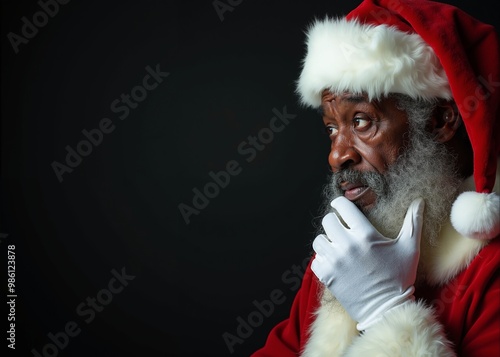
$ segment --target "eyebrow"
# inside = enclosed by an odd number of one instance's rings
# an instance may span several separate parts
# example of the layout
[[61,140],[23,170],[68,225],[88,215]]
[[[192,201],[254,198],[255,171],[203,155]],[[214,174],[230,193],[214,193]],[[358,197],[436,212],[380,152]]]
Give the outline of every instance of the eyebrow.
[[365,96],[361,95],[351,94],[348,95],[342,98],[342,99],[347,101],[347,102],[356,104],[359,103],[364,103],[368,102]]
[[[353,104],[364,103],[368,103],[368,101],[366,97],[362,95],[353,94],[349,94],[345,96],[341,98],[341,99]],[[315,109],[320,116],[324,116],[324,110],[322,104]]]

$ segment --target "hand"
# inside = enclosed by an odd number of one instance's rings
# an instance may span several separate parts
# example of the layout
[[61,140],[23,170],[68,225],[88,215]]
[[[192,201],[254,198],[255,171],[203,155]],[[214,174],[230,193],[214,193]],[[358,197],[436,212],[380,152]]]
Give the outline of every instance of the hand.
[[337,213],[327,213],[322,222],[326,235],[318,235],[313,242],[313,248],[316,254],[311,267],[316,276],[328,288],[354,320],[358,322],[357,329],[362,331],[374,324],[385,312],[410,300],[414,300],[413,294],[420,249],[424,201],[420,198],[413,201],[407,211],[402,228],[395,239],[385,237],[376,230],[364,215],[352,202],[341,196],[333,200],[331,205]]

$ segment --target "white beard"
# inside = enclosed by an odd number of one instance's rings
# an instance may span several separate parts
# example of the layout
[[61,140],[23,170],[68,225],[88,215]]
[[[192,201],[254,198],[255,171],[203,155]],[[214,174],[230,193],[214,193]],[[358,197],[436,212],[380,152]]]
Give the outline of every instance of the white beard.
[[[415,198],[421,197],[425,200],[425,204],[422,240],[422,252],[425,256],[437,243],[437,239],[442,225],[449,215],[452,203],[456,197],[461,180],[458,175],[455,168],[456,158],[448,151],[444,145],[436,142],[418,121],[423,122],[423,118],[429,115],[426,111],[417,110],[413,113],[408,116],[419,116],[410,129],[410,138],[407,149],[384,174],[373,172],[364,173],[348,169],[332,174],[330,181],[324,190],[325,200],[325,214],[331,211],[330,204],[331,200],[343,194],[338,184],[343,181],[361,182],[370,187],[377,196],[377,201],[372,209],[364,212],[372,224],[386,237],[396,237],[401,229],[408,207]],[[420,268],[419,275],[425,274]]]

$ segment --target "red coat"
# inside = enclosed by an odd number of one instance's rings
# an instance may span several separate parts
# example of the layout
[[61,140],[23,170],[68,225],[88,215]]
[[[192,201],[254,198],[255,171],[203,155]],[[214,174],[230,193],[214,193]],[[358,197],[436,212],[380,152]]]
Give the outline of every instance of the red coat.
[[[412,321],[416,321],[421,315],[423,320],[413,333],[412,339],[407,339],[404,343],[423,346],[430,341],[438,344],[451,342],[451,350],[445,353],[432,353],[428,356],[456,355],[462,357],[481,357],[500,356],[500,236],[485,246],[483,242],[460,241],[466,248],[458,248],[464,258],[455,260],[450,264],[432,270],[439,271],[432,280],[443,285],[433,287],[429,284],[417,286],[415,295],[419,303],[415,303],[417,314]],[[300,356],[311,336],[311,327],[319,315],[315,314],[320,306],[319,295],[320,290],[319,282],[308,265],[304,275],[301,287],[298,291],[292,306],[289,318],[276,325],[270,333],[264,347],[255,352],[251,357],[290,357]],[[376,356],[368,351],[387,357],[387,349],[397,347],[395,356],[423,356],[419,352],[408,354],[405,350],[397,354],[401,342],[393,343],[398,339],[391,335],[401,332],[395,324],[394,329],[382,327],[371,336],[365,331],[364,335],[352,337],[347,341],[347,346],[340,345],[334,348],[335,353],[314,352],[309,355],[326,356]],[[434,327],[436,336],[429,340],[424,337],[420,338],[418,334],[427,333]],[[337,331],[331,331],[331,340],[335,340],[344,328]],[[433,312],[424,306],[435,308]],[[440,255],[447,254],[443,251]]]

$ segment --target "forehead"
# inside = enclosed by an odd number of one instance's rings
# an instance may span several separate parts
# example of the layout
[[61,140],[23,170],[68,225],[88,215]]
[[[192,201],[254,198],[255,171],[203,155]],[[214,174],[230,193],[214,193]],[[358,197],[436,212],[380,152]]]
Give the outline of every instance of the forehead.
[[353,105],[360,104],[373,107],[373,109],[378,110],[382,110],[384,105],[388,105],[393,104],[395,108],[394,102],[389,98],[375,99],[370,100],[366,94],[362,93],[344,92],[338,93],[334,93],[327,90],[322,91],[322,103],[319,109],[320,113],[324,113],[328,106],[339,107],[348,106]]
[[359,102],[370,102],[367,95],[363,93],[343,92],[338,93],[329,91],[330,90],[324,90],[322,93],[322,101],[331,101],[333,100],[338,101]]

